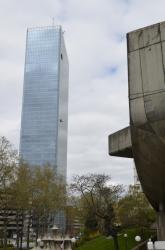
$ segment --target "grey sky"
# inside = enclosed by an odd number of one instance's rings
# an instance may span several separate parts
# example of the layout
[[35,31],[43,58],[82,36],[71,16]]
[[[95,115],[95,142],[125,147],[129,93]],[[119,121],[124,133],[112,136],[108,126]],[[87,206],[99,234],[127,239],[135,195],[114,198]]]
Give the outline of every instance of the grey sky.
[[111,174],[114,183],[119,183],[128,184],[133,182],[133,164],[131,160],[109,157],[108,154],[108,135],[111,133],[128,125],[129,118],[128,109],[127,78],[126,39],[125,38],[126,32],[161,21],[165,19],[164,11],[165,2],[162,0],[70,0],[1,0],[0,3],[0,76],[0,134],[4,135],[18,147],[19,141],[21,109],[26,32],[27,27],[47,25],[51,25],[53,16],[55,20],[55,24],[61,24],[65,33],[65,40],[69,58],[70,68],[69,107],[68,176],[69,180],[73,174],[78,174],[90,172],[102,172]]

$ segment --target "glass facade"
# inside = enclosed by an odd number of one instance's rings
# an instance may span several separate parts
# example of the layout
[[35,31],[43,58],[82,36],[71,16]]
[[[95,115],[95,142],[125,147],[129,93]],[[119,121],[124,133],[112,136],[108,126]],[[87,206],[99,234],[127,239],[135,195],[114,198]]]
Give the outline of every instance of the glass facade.
[[63,37],[63,33],[60,26],[51,26],[49,27],[45,27],[28,29],[27,34],[24,79],[22,114],[21,126],[20,147],[20,156],[32,166],[40,165],[41,166],[47,163],[56,168],[58,174],[60,174],[66,180],[67,156],[67,131],[68,109],[68,61]]

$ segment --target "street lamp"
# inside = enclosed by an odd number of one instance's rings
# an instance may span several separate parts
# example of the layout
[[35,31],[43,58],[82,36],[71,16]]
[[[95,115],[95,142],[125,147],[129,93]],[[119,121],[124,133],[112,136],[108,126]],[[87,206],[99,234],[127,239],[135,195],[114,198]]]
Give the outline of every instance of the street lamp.
[[71,242],[74,244],[76,242],[76,238],[74,236],[72,239],[71,237]]
[[153,250],[154,248],[153,242],[152,242],[150,238],[147,243],[147,249],[149,250]]
[[141,237],[139,236],[135,236],[135,241],[140,242],[141,241]]
[[127,240],[128,236],[125,232],[124,236],[125,242],[125,250],[128,250]]
[[72,236],[71,241],[72,246],[76,244],[76,239],[77,238],[73,237]]
[[41,240],[40,238],[37,238],[37,246],[40,246]]

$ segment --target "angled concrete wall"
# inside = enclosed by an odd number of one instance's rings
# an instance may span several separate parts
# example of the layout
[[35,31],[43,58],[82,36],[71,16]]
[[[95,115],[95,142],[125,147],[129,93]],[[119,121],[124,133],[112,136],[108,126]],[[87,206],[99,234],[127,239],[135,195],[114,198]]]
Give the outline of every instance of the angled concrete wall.
[[[164,22],[131,32],[127,34],[128,56],[128,68],[129,90],[130,123],[131,141],[133,158],[134,158],[137,171],[143,190],[154,208],[158,213],[158,236],[161,240],[165,239],[165,22]],[[113,155],[127,157],[127,156],[120,152],[124,152],[123,144],[116,146],[113,140],[115,139],[116,143],[120,141],[121,131],[118,134],[118,138],[116,140],[117,134],[109,136],[111,149],[109,154]],[[126,140],[126,146],[129,139],[128,134]],[[117,148],[119,149],[117,153]]]
[[130,117],[130,121],[133,149],[133,154],[138,174],[144,190],[151,203],[156,210],[159,211],[159,206],[165,206],[165,196],[164,192],[165,184],[165,91],[164,65],[165,59],[165,23],[163,23],[154,25],[132,32],[127,35],[128,48],[128,67],[129,89]]

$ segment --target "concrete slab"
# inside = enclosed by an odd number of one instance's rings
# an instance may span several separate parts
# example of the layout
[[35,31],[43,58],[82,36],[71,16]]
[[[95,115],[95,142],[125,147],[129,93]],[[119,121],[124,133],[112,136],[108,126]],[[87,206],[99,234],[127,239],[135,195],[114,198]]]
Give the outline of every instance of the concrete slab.
[[130,131],[130,127],[127,127],[123,129],[110,135],[109,138],[109,154],[113,156],[124,157],[129,158],[133,158],[132,149],[131,135]]

